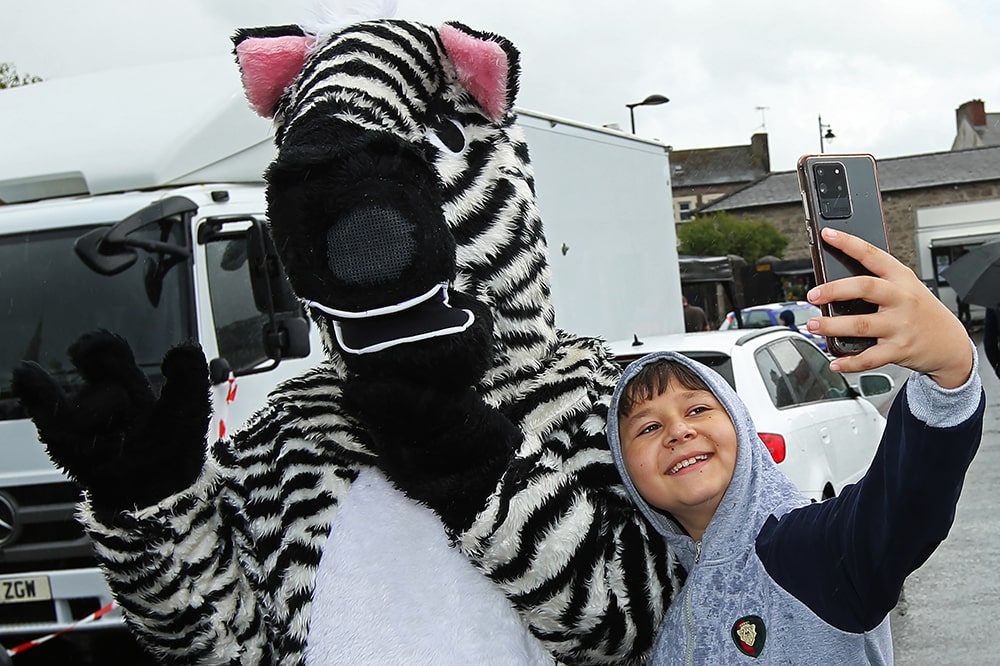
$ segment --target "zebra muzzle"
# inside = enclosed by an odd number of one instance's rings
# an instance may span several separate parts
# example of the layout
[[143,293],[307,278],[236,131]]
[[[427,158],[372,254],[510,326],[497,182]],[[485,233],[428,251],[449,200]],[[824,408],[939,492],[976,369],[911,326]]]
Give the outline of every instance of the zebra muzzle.
[[471,327],[476,320],[471,310],[454,308],[449,303],[448,283],[440,283],[428,292],[408,301],[363,312],[354,312],[334,309],[316,302],[306,301],[307,305],[314,307],[330,316],[338,343],[345,352],[356,354],[372,353],[400,345],[463,332]]

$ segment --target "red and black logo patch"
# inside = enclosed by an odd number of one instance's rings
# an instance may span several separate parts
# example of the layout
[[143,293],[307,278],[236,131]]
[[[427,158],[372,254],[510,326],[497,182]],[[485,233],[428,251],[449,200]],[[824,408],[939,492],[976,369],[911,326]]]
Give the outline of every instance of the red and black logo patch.
[[754,658],[759,657],[763,650],[766,639],[766,630],[764,622],[759,616],[751,615],[740,618],[736,621],[731,630],[731,635],[737,647],[742,653]]

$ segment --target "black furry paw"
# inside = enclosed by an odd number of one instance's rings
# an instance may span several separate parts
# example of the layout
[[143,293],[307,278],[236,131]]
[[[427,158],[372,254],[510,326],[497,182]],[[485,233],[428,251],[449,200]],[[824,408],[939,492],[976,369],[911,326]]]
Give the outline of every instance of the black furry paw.
[[13,394],[18,397],[22,405],[40,429],[43,424],[58,423],[59,418],[68,408],[66,397],[61,387],[39,364],[31,361],[23,361],[14,367],[11,386]]
[[469,526],[495,488],[521,438],[520,430],[500,411],[484,402],[474,389],[448,390],[400,381],[351,378],[344,384],[343,393],[345,406],[369,432],[374,450],[378,457],[377,465],[396,486],[414,500],[424,503],[437,512],[447,526],[459,532]]
[[126,340],[120,336],[104,329],[100,329],[82,335],[70,346],[67,352],[73,365],[77,368],[81,376],[88,384],[95,385],[107,384],[124,386],[134,389],[145,389],[148,385],[145,375],[137,368],[132,351]]
[[203,355],[197,345],[183,344],[166,353],[162,367],[165,384],[158,399],[124,339],[104,330],[83,335],[69,348],[69,356],[84,381],[78,389],[67,391],[36,363],[24,362],[15,369],[11,386],[35,424],[53,462],[92,494],[93,501],[107,508],[119,509],[150,505],[187,486],[197,477],[205,458],[205,439],[210,411],[208,369]]

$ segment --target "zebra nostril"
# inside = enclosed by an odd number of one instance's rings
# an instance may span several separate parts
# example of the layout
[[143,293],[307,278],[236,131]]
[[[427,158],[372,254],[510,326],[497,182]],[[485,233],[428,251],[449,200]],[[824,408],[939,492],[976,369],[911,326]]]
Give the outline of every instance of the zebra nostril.
[[338,279],[350,284],[372,286],[398,279],[406,268],[411,265],[415,255],[416,241],[414,236],[415,224],[396,209],[372,205],[354,209],[335,223],[327,232],[327,257],[329,268]]

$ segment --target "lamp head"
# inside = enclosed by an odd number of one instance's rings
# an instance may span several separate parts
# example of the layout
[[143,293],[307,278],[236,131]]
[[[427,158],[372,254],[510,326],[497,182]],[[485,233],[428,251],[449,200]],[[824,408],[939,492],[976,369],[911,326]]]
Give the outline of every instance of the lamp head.
[[668,98],[659,94],[651,94],[643,100],[639,102],[625,104],[627,108],[631,109],[637,106],[650,106],[663,104],[669,102]]
[[648,96],[642,101],[638,104],[643,105],[658,105],[670,102],[668,98],[662,95],[658,94],[652,94]]

